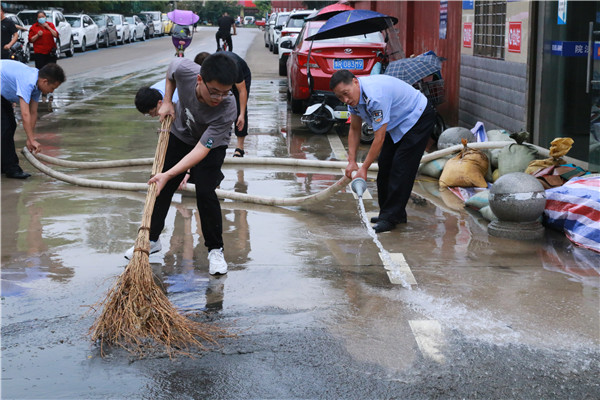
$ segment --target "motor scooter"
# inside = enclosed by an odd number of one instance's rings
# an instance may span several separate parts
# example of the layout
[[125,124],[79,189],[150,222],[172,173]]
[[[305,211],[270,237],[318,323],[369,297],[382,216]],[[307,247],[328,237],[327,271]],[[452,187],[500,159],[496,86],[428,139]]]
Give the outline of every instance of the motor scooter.
[[179,10],[177,9],[167,13],[167,17],[174,23],[171,33],[173,45],[176,49],[175,57],[184,57],[185,50],[191,43],[193,36],[193,25],[199,20],[199,16],[188,10]]
[[312,132],[316,134],[325,134],[334,126],[339,133],[345,127],[350,115],[346,106],[337,99],[333,93],[316,91],[311,98],[314,103],[308,107],[300,119],[301,123],[305,126]]
[[27,64],[27,58],[24,51],[23,43],[19,40],[13,44],[9,50],[9,53],[10,59],[21,62],[25,64]]

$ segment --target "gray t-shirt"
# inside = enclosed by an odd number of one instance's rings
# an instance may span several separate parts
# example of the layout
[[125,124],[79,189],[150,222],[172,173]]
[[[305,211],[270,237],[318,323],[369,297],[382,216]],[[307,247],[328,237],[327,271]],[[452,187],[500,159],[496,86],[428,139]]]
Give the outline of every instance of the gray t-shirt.
[[176,116],[171,128],[171,133],[187,144],[194,146],[199,142],[209,149],[229,144],[232,129],[232,125],[236,118],[237,114],[236,104],[233,95],[226,96],[218,105],[213,107],[199,101],[196,95],[197,78],[200,71],[200,66],[187,58],[175,59],[168,67],[167,74],[168,79],[175,80],[176,86],[179,96],[179,100],[176,104],[175,109]]

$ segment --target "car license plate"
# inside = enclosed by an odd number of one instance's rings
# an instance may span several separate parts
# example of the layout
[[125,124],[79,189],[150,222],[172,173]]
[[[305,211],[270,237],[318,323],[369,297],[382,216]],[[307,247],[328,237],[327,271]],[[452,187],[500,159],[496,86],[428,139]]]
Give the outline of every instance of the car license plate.
[[362,70],[364,67],[364,60],[362,59],[334,59],[333,68],[337,70],[341,69],[354,70]]

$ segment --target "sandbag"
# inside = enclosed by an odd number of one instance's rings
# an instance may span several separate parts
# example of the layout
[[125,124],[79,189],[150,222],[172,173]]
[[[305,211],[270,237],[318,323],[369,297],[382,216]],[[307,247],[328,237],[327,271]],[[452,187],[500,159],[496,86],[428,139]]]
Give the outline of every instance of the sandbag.
[[485,178],[488,168],[489,161],[485,153],[479,150],[467,147],[467,140],[462,138],[463,149],[455,156],[446,162],[442,173],[439,180],[439,184],[440,188],[451,187],[488,187]]
[[452,156],[451,155],[439,158],[420,165],[419,173],[437,179],[441,176],[443,170],[446,163]]
[[514,143],[502,148],[498,156],[498,165],[499,175],[502,176],[509,173],[516,172],[524,172],[528,166],[535,158],[537,151],[534,147],[522,144],[529,134],[526,132],[512,133],[510,136],[518,143]]
[[465,205],[475,209],[479,210],[484,207],[489,206],[489,190],[485,190],[478,193],[474,195],[465,201]]
[[485,219],[491,222],[494,221],[498,220],[497,216],[492,211],[490,206],[488,206],[481,208],[479,211],[484,219]]
[[[488,141],[505,141],[509,142],[516,143],[516,141],[510,137],[509,133],[505,130],[492,130],[488,132],[487,131]],[[486,153],[488,156],[490,163],[492,169],[498,169],[498,155],[502,149],[491,149],[486,151]]]
[[550,153],[550,157],[546,159],[539,160],[535,160],[529,163],[528,167],[526,168],[525,173],[534,174],[540,170],[548,167],[557,166],[564,164],[566,162],[561,158],[569,152],[574,142],[572,138],[567,137],[565,138],[556,138],[551,142]]

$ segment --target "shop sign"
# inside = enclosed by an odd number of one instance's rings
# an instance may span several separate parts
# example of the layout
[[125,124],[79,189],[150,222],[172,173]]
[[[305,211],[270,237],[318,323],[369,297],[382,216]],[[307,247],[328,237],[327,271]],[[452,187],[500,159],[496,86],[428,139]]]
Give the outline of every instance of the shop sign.
[[508,52],[519,53],[521,52],[522,24],[522,22],[509,22],[508,39]]
[[[566,57],[587,57],[588,53],[588,42],[580,41],[551,41],[551,54]],[[597,52],[594,52],[594,58],[598,60],[598,56]]]
[[473,23],[471,22],[465,22],[463,28],[463,47],[467,48],[471,48],[472,47],[473,35]]

